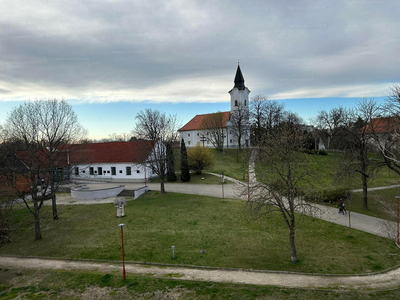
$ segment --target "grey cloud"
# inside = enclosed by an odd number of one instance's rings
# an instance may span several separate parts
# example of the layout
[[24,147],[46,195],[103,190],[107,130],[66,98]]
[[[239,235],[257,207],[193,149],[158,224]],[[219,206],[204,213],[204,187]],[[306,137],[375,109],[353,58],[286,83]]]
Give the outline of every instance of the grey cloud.
[[[253,92],[271,95],[300,90],[309,90],[342,86],[351,90],[352,86],[398,81],[400,60],[397,50],[400,42],[396,39],[398,20],[394,12],[395,4],[389,1],[384,2],[352,1],[326,1],[248,1],[222,1],[168,2],[118,1],[106,2],[84,1],[79,2],[69,1],[46,2],[32,1],[18,1],[29,10],[13,10],[13,17],[2,16],[0,20],[1,32],[0,62],[3,72],[0,76],[0,89],[9,90],[7,97],[26,95],[27,99],[37,89],[64,93],[78,98],[91,92],[119,95],[124,90],[124,98],[130,90],[132,101],[138,91],[153,93],[158,88],[170,85],[174,88],[177,82],[182,82],[190,78],[206,82],[213,78],[216,84],[226,85],[226,81],[232,82],[238,59],[241,63],[247,85]],[[204,87],[204,93],[184,96],[209,99],[212,95]],[[3,12],[15,7],[10,0],[0,3]],[[158,99],[163,97],[161,90]]]

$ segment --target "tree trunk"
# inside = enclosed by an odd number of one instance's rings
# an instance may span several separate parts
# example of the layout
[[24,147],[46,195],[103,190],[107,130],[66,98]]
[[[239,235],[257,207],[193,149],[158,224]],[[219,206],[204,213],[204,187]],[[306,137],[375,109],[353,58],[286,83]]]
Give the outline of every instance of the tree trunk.
[[58,218],[57,208],[56,201],[56,197],[54,183],[54,179],[52,179],[51,182],[52,203],[53,220],[57,220]]
[[160,177],[161,182],[160,185],[161,194],[165,194],[166,193],[165,191],[164,180],[165,182],[164,177]]
[[294,228],[290,228],[290,233],[289,238],[290,236],[291,252],[291,262],[295,263],[296,261],[297,263],[297,253],[295,243],[295,230]]
[[367,194],[368,182],[368,176],[366,173],[367,168],[366,165],[365,157],[366,156],[362,155],[362,162],[361,160],[362,166],[362,175],[363,193],[363,208],[364,210],[368,210],[368,198]]
[[39,210],[40,210],[36,199],[33,200],[34,204],[34,209],[33,213],[34,217],[35,231],[35,240],[39,240],[42,238],[41,234],[40,221],[40,217]]
[[363,174],[362,176],[363,188],[363,208],[364,210],[368,210],[368,202],[367,187],[368,189],[367,180],[367,176]]

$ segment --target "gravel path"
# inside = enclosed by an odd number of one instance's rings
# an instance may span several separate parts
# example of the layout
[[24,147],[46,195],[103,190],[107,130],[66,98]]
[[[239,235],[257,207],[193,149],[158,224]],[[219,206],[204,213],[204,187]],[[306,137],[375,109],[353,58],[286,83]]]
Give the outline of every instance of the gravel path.
[[[161,278],[166,277],[182,280],[205,281],[272,286],[295,288],[336,289],[350,290],[371,289],[384,290],[397,288],[400,284],[400,269],[398,268],[384,273],[365,276],[339,276],[299,274],[280,272],[260,272],[240,270],[206,269],[179,267],[163,267],[134,264],[126,264],[126,272],[128,278],[130,273],[157,277]],[[74,270],[89,270],[107,273],[114,271],[120,271],[122,277],[122,264],[100,263],[65,260],[42,259],[30,258],[0,257],[0,264],[1,268],[11,268],[15,267],[33,269],[51,269]]]

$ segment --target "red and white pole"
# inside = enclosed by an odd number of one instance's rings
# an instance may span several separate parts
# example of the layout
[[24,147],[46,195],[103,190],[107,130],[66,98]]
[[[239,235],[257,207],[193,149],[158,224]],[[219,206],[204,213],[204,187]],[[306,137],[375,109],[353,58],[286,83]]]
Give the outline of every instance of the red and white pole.
[[121,232],[122,248],[122,253],[123,269],[123,279],[125,282],[126,278],[125,264],[124,257],[124,246],[123,231],[123,227],[126,225],[124,224],[119,224],[119,225],[121,228]]
[[399,225],[400,217],[399,200],[399,197],[397,197],[397,224],[397,246],[399,246],[400,248],[400,240],[399,227],[400,229]]

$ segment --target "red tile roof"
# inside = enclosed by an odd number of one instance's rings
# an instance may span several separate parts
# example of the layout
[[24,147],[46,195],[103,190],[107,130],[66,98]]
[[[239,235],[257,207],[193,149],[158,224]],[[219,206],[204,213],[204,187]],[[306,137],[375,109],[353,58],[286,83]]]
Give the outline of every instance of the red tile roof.
[[391,133],[395,131],[399,131],[400,127],[400,122],[398,118],[390,117],[383,117],[379,118],[375,118],[370,121],[366,126],[366,133]]
[[[197,115],[193,118],[185,125],[180,129],[177,131],[184,131],[197,130],[201,130],[200,126],[205,117],[215,114],[216,113],[210,113],[212,114],[207,114]],[[222,112],[223,116],[223,127],[226,127],[226,123],[229,119],[230,115],[230,111],[226,111],[228,112]]]
[[142,141],[122,142],[94,143],[70,145],[64,148],[62,152],[68,152],[69,160],[69,164],[84,164],[107,163],[128,163],[144,161],[148,158],[155,145],[155,141]]

